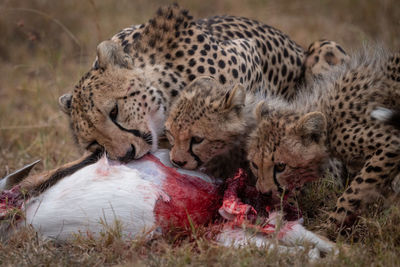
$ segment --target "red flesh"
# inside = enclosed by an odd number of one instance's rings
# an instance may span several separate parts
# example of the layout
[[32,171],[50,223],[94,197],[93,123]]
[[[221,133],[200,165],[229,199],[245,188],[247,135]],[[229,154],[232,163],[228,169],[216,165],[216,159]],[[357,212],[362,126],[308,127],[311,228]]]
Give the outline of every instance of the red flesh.
[[[0,219],[4,219],[11,215],[10,211],[15,210],[22,210],[25,199],[24,194],[21,192],[19,184],[18,186],[15,186],[11,189],[0,192]],[[21,217],[17,214],[15,218],[13,219],[18,219]]]
[[164,229],[168,229],[171,227],[188,227],[192,223],[195,225],[203,225],[211,221],[215,214],[221,203],[221,197],[216,186],[197,177],[182,174],[173,168],[167,167],[160,162],[159,159],[152,155],[147,155],[143,158],[155,162],[164,172],[166,176],[161,189],[169,196],[170,200],[166,201],[160,198],[157,202],[154,208],[155,217],[158,225]]
[[[267,215],[271,209],[277,208],[269,198],[265,198],[252,187],[246,184],[247,176],[243,169],[239,169],[233,178],[228,179],[226,182],[227,187],[224,193],[223,201],[218,187],[197,177],[187,175],[179,173],[175,168],[168,167],[162,164],[159,159],[152,155],[146,155],[142,159],[152,161],[158,165],[163,171],[166,176],[161,188],[168,197],[166,198],[160,197],[155,204],[154,211],[157,225],[161,226],[164,230],[168,230],[172,227],[183,228],[187,228],[192,225],[204,225],[211,222],[216,215],[219,208],[232,216],[232,220],[228,223],[233,227],[237,226],[250,228],[266,234],[270,234],[275,232],[275,226],[268,223],[268,216],[261,216],[257,219],[263,223],[256,225],[254,222],[258,214],[252,205],[244,204],[238,195],[240,191],[250,202],[260,208],[265,209]],[[19,186],[15,186],[10,190],[6,190],[0,193],[0,219],[5,219],[12,209],[22,209],[25,200]],[[290,220],[298,219],[298,214]],[[266,213],[263,209],[257,212]],[[290,230],[291,225],[289,222],[288,226]]]

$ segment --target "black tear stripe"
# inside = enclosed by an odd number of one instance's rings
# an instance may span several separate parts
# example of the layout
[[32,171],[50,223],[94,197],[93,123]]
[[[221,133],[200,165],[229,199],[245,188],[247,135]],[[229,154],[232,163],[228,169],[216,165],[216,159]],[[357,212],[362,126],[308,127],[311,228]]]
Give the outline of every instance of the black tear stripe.
[[89,155],[81,161],[74,165],[67,168],[61,168],[59,169],[53,174],[44,182],[38,186],[37,187],[31,194],[32,196],[36,196],[43,192],[55,184],[60,180],[65,177],[73,174],[77,171],[87,166],[95,163],[101,158],[104,153],[104,149],[97,149],[96,151]]
[[153,143],[153,139],[151,133],[144,133],[139,130],[135,129],[127,129],[120,125],[117,121],[113,120],[114,124],[121,130],[128,132],[138,137],[143,139],[148,145],[152,145]]
[[194,142],[193,138],[191,138],[189,150],[189,152],[191,155],[196,161],[198,165],[196,166],[198,167],[202,165],[203,163],[199,157],[195,154],[194,153],[192,149],[192,147],[194,143]]
[[279,194],[280,193],[283,193],[284,191],[280,184],[279,183],[276,176],[277,172],[276,170],[276,166],[274,164],[273,173],[273,180],[278,189]]

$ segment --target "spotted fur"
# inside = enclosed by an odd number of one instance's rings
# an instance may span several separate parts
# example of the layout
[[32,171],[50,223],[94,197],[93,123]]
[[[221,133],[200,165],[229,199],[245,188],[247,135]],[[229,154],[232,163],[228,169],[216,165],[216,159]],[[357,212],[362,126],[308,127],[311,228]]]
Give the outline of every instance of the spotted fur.
[[[171,159],[177,166],[188,169],[201,168],[213,175],[224,176],[229,176],[239,167],[246,168],[247,164],[244,149],[247,137],[255,125],[255,119],[252,111],[258,102],[277,93],[272,90],[265,89],[256,94],[252,91],[238,92],[233,85],[223,86],[213,79],[204,78],[202,82],[198,82],[184,91],[176,102],[171,108],[166,124],[167,135],[172,145]],[[312,43],[307,53],[308,57],[304,63],[309,84],[339,65],[348,61],[348,57],[340,46],[334,42],[325,40]],[[215,109],[229,97],[234,98],[236,93],[239,104],[233,109]],[[337,164],[329,164],[332,175],[338,176],[343,170]],[[315,60],[316,55],[321,55],[321,60]],[[290,97],[285,100],[293,99]]]
[[376,48],[365,51],[354,57],[344,66],[320,81],[316,81],[311,91],[298,97],[293,103],[289,104],[281,100],[271,101],[261,104],[257,109],[258,125],[249,138],[248,147],[248,158],[251,163],[253,173],[257,176],[257,188],[263,192],[289,191],[321,176],[321,168],[329,158],[334,157],[340,159],[346,167],[352,179],[350,184],[338,200],[336,206],[329,219],[330,225],[350,225],[370,203],[378,198],[387,196],[392,192],[391,184],[400,171],[400,128],[384,120],[376,119],[373,112],[380,108],[397,111],[400,104],[400,55],[389,56],[383,49]]
[[311,85],[315,79],[320,78],[325,74],[329,74],[335,66],[339,66],[349,61],[350,58],[342,47],[337,43],[333,41],[325,40],[321,40],[312,43],[309,47],[307,51],[307,55],[305,65],[305,83]]
[[166,134],[172,146],[170,154],[171,161],[177,166],[188,169],[194,169],[201,168],[212,175],[220,177],[230,177],[238,167],[245,167],[245,155],[243,143],[243,138],[249,130],[254,127],[255,121],[252,117],[251,111],[255,104],[263,99],[262,95],[256,95],[246,92],[241,84],[225,86],[220,84],[214,79],[210,77],[200,77],[191,83],[174,105],[166,122]]
[[270,26],[247,18],[226,16],[195,20],[186,11],[175,5],[159,9],[155,16],[145,24],[131,27],[123,30],[108,41],[101,43],[97,50],[97,59],[91,70],[81,78],[72,94],[67,94],[60,98],[61,107],[70,117],[72,131],[80,147],[86,150],[95,150],[100,146],[104,147],[110,157],[125,161],[140,157],[157,146],[158,137],[163,130],[163,125],[171,105],[188,84],[197,77],[205,75],[214,77],[217,82],[223,86],[233,83],[241,83],[247,91],[255,92],[262,87],[290,99],[295,95],[297,85],[301,83],[304,76],[303,63],[305,59],[305,51],[280,31]]

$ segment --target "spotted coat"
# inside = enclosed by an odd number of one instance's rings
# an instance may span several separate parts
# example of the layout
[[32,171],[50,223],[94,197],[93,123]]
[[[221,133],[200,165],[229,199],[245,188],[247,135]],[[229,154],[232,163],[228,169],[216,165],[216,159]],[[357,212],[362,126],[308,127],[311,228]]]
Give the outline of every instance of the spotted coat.
[[[201,168],[211,174],[220,177],[229,177],[236,171],[238,167],[247,168],[246,156],[244,150],[247,137],[255,125],[255,119],[253,115],[253,109],[259,101],[272,97],[275,93],[265,89],[262,94],[255,94],[232,85],[222,85],[215,80],[203,77],[202,81],[198,79],[186,88],[172,106],[166,122],[166,134],[172,145],[170,156],[173,163],[182,168],[190,169]],[[308,49],[305,64],[306,82],[310,83],[328,73],[338,66],[347,62],[349,57],[339,45],[332,41],[322,40],[313,43]],[[330,164],[334,171],[330,174],[337,175],[342,172],[334,164]],[[232,105],[227,105],[228,101]]]
[[292,99],[296,93],[297,86],[302,83],[304,76],[305,51],[282,32],[272,27],[250,19],[230,16],[216,17],[195,21],[187,12],[176,5],[159,9],[156,15],[145,24],[131,27],[123,30],[108,41],[101,43],[97,50],[97,59],[91,70],[84,75],[71,94],[66,94],[60,98],[61,108],[70,115],[71,127],[78,144],[85,150],[94,150],[100,147],[104,147],[110,158],[126,161],[140,157],[157,147],[158,137],[163,132],[163,125],[171,105],[190,82],[201,75],[212,76],[222,85],[241,83],[246,91],[253,92],[263,90]]
[[400,93],[400,54],[391,56],[380,48],[376,48],[370,51],[365,51],[354,57],[340,69],[314,84],[311,93],[305,93],[291,104],[280,101],[269,101],[260,105],[257,109],[259,123],[249,139],[248,148],[248,158],[251,162],[252,170],[257,177],[257,188],[263,192],[276,192],[295,189],[302,186],[305,182],[320,178],[321,168],[331,156],[340,159],[349,171],[351,179],[349,186],[339,198],[336,206],[330,216],[328,226],[351,225],[366,207],[377,198],[386,197],[392,192],[391,185],[400,172],[400,125],[392,118],[399,117]]

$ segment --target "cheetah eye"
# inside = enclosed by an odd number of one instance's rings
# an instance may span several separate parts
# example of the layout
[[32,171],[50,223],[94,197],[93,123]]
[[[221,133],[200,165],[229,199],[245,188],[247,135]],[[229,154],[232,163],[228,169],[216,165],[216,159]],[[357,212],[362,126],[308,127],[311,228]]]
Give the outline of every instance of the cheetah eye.
[[276,163],[274,167],[276,172],[279,173],[284,171],[286,167],[286,164],[284,163]]
[[204,139],[204,138],[196,136],[193,136],[191,139],[191,143],[194,144],[200,144]]
[[251,162],[251,166],[255,169],[258,170],[258,168],[257,164],[256,164],[253,162]]
[[113,121],[115,121],[118,115],[118,105],[116,104],[109,114],[110,119]]

